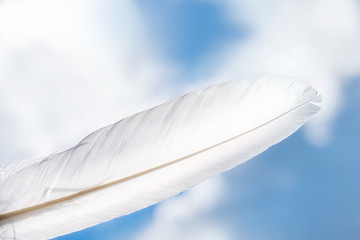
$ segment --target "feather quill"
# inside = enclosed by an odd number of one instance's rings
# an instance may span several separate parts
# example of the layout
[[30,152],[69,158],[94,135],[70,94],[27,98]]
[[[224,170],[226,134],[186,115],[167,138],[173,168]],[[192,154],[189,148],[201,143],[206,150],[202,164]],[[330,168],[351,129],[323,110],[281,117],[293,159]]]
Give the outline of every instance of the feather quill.
[[1,173],[0,192],[0,238],[5,239],[47,239],[86,228],[141,209],[177,194],[209,178],[232,168],[257,155],[296,131],[308,118],[319,110],[320,97],[315,90],[306,83],[287,78],[263,76],[256,78],[251,78],[214,85],[202,90],[193,92],[146,111],[141,112],[98,130],[88,136],[77,145],[65,151],[8,172],[4,169]]

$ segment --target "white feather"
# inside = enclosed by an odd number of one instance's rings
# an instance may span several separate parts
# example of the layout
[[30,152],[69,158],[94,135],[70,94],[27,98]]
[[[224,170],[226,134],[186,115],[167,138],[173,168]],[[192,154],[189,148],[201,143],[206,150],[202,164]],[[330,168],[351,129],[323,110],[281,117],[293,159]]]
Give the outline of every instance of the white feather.
[[248,79],[211,86],[203,90],[194,92],[146,111],[137,114],[105,127],[91,134],[74,147],[61,153],[51,156],[8,174],[4,173],[0,183],[0,237],[12,239],[46,239],[86,228],[138,210],[161,201],[209,178],[225,171],[255,156],[293,133],[312,115],[320,109],[316,104],[321,99],[315,90],[305,83],[286,78],[272,77],[261,77],[254,79]]

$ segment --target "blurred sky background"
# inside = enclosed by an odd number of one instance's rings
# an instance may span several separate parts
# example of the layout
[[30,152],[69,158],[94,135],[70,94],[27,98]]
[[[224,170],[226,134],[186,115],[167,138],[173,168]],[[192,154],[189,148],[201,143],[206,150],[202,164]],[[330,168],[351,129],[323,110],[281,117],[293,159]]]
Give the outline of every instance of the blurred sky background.
[[217,82],[235,80],[241,77],[266,73],[292,76],[310,82],[323,96],[322,111],[297,133],[255,158],[218,177],[209,180],[186,192],[143,210],[85,230],[57,238],[59,240],[77,239],[132,240],[247,240],[360,239],[360,0],[150,0],[0,0],[0,159],[2,163],[15,159],[38,158],[73,146],[88,134],[103,126],[187,92]]

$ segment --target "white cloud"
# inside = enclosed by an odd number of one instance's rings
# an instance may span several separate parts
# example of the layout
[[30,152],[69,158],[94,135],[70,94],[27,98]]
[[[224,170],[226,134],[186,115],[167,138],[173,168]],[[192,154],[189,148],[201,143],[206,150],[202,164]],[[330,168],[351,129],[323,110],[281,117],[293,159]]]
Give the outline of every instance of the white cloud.
[[272,1],[260,0],[251,1],[241,0],[228,0],[220,2],[227,7],[230,18],[237,24],[250,27],[251,36],[247,40],[228,47],[229,51],[227,58],[214,76],[213,81],[223,81],[249,75],[268,73],[292,76],[308,81],[323,95],[322,111],[307,125],[307,135],[310,141],[316,144],[325,144],[331,137],[331,125],[341,105],[342,97],[342,86],[349,77],[360,74],[360,3],[356,0],[332,1],[318,0],[313,1],[283,0]]
[[[14,157],[21,153],[25,157],[32,158],[46,155],[75,144],[88,134],[96,129],[142,109],[153,105],[163,99],[165,94],[154,94],[155,89],[158,93],[164,79],[170,72],[171,66],[158,61],[155,54],[151,52],[146,40],[141,18],[131,0],[118,2],[109,0],[104,1],[66,0],[24,0],[12,1],[0,1],[0,105],[1,135],[0,139],[1,159]],[[116,20],[111,14],[114,8],[118,8],[121,14]]]
[[190,190],[177,197],[174,197],[158,205],[154,214],[154,219],[150,225],[143,231],[138,234],[135,238],[137,240],[166,240],[170,239],[177,240],[184,240],[182,239],[193,240],[203,239],[212,240],[225,240],[232,239],[228,234],[226,227],[214,217],[209,216],[212,211],[220,202],[225,193],[225,185],[223,180],[220,176],[206,181]]

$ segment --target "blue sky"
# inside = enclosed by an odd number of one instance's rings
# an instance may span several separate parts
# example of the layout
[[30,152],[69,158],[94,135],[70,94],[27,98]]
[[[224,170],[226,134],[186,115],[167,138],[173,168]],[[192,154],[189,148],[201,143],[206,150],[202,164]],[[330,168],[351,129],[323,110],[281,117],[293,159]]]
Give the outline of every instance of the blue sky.
[[[5,160],[13,158],[33,158],[46,155],[73,145],[93,130],[191,90],[215,82],[233,80],[250,75],[268,73],[292,76],[308,81],[320,91],[324,98],[322,111],[304,128],[262,154],[226,173],[176,197],[126,216],[55,239],[121,239],[125,240],[206,239],[221,240],[244,239],[284,239],[360,239],[360,174],[360,43],[360,6],[357,0],[331,1],[275,1],[270,5],[266,0],[246,1],[187,0],[125,1],[61,1],[27,0],[25,5],[15,5],[9,1],[0,2],[0,35],[5,36],[0,41],[0,129],[0,157]],[[176,212],[166,212],[176,206],[183,211],[194,211],[185,217]],[[33,6],[33,15],[27,11],[28,6]]]
[[138,0],[136,2],[139,7],[141,12],[146,20],[146,27],[153,32],[153,41],[157,42],[156,46],[161,55],[174,61],[181,62],[182,65],[185,65],[187,71],[194,68],[202,62],[207,55],[212,54],[223,45],[232,40],[236,40],[246,35],[247,30],[233,26],[229,20],[224,17],[224,12],[219,4],[202,1],[155,1],[151,2]]

